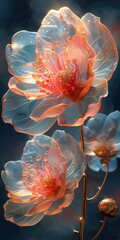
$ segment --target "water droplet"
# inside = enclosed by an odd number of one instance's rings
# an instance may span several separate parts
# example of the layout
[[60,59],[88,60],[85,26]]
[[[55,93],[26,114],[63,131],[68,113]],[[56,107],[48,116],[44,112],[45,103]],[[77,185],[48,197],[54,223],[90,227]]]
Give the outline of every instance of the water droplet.
[[41,159],[42,158],[38,155],[36,158],[36,161],[40,161]]

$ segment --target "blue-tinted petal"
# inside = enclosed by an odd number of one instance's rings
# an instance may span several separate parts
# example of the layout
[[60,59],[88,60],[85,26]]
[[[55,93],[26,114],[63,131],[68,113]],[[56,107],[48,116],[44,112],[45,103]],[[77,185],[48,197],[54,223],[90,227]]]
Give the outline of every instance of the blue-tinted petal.
[[64,7],[57,11],[53,10],[49,11],[49,12],[44,19],[43,18],[42,24],[38,32],[38,34],[47,41],[50,42],[54,43],[59,41],[59,42],[63,43],[62,41],[70,37],[79,32],[82,36],[85,36],[84,26],[82,22],[79,17],[76,16],[69,8],[65,7]]
[[50,137],[48,136],[43,135],[41,136],[35,136],[33,139],[33,140],[28,141],[25,146],[23,150],[23,153],[21,159],[26,162],[32,163],[37,161],[37,158],[38,156],[42,159],[48,151],[51,145],[51,141],[52,141]]
[[96,53],[97,54],[96,57],[95,61],[93,65],[93,69],[96,78],[105,78],[108,80],[110,79],[116,67],[118,60],[118,55],[117,51],[116,46],[113,39],[111,34],[107,28],[102,24],[100,23],[100,19],[92,14],[90,13],[86,13],[82,18],[82,20],[86,27],[87,37],[87,39],[90,45],[92,46]]
[[22,177],[24,167],[24,163],[21,161],[11,161],[5,164],[4,171],[2,171],[1,176],[3,181],[5,185],[7,190],[11,192],[23,200],[23,199],[25,200],[31,197],[31,192],[27,190],[23,182],[23,175]]
[[35,214],[31,216],[27,216],[27,212],[29,212],[32,207],[34,203],[35,202],[29,203],[15,203],[9,200],[9,202],[8,200],[4,206],[5,214],[5,219],[14,223],[20,226],[31,226],[36,224],[37,223],[44,217],[44,213],[42,212]]
[[56,141],[53,139],[49,137],[44,135],[39,135],[41,136],[35,136],[33,139],[33,140],[27,142],[26,146],[24,147],[23,154],[21,159],[25,162],[27,162],[31,164],[34,163],[36,163],[39,168],[45,163],[44,159],[47,158],[47,160],[51,166],[51,167],[56,166],[58,171],[59,171],[59,175],[62,171],[65,175],[66,170],[65,165],[63,168],[63,162],[66,166],[66,159],[61,152],[59,147]]
[[71,180],[75,178],[77,178],[80,180],[85,170],[86,166],[86,159],[84,154],[80,147],[80,146],[73,137],[63,131],[57,131],[59,130],[55,131],[52,137],[53,137],[58,144],[60,148],[62,153],[65,157],[67,159],[68,165],[66,176],[66,180]]
[[93,150],[98,149],[100,149],[98,148],[102,145],[98,142],[100,141],[97,139],[97,135],[95,135],[95,133],[91,130],[93,129],[89,129],[87,126],[83,126],[83,133],[84,137],[85,149],[86,154],[90,155],[94,155],[94,154]]
[[[99,142],[104,145],[106,142],[111,141],[114,139],[116,143],[117,138],[119,142],[120,124],[120,113],[117,111],[116,111],[107,116],[104,114],[98,113],[95,117],[90,119],[87,123],[88,132],[90,131]],[[85,138],[89,140],[87,141],[90,141],[90,139],[86,131],[85,133]]]
[[[116,158],[115,156],[115,158],[111,158],[110,162],[109,163],[109,172],[112,172],[116,170],[118,165]],[[103,165],[101,168],[101,170],[106,171],[106,167]]]
[[54,124],[56,120],[56,118],[47,118],[37,122],[33,121],[30,117],[31,114],[34,108],[39,104],[40,100],[36,100],[34,101],[26,99],[24,96],[20,96],[15,94],[10,91],[8,91],[5,95],[3,99],[3,114],[2,112],[3,120],[6,122],[13,124],[16,131],[17,131],[33,135],[36,134],[42,134],[48,130]]
[[87,156],[87,161],[88,167],[92,170],[97,172],[100,171],[102,164],[100,163],[100,159],[99,159],[95,156],[89,156],[88,158]]
[[[104,171],[106,171],[106,166],[102,164],[101,165],[100,159],[95,156],[89,156],[88,158],[87,156],[87,161],[88,167],[92,170],[97,172],[101,170]],[[117,168],[117,162],[116,158],[111,158],[111,159],[109,163],[109,172],[112,172],[116,170]]]
[[[93,136],[96,136],[101,133],[105,122],[107,117],[105,114],[99,113],[93,118],[89,118],[91,119],[87,122],[87,126],[92,133],[95,135]],[[84,129],[84,126],[83,127]]]
[[[114,111],[116,112],[113,112],[110,114],[109,115],[107,118],[106,123],[104,126],[103,131],[104,132],[107,127],[108,130],[108,137],[112,139],[113,138],[114,143],[119,143],[120,141],[120,112],[118,111]],[[108,124],[109,126],[109,127],[107,126]],[[110,125],[111,122],[111,127]]]
[[[35,41],[36,33],[32,32],[24,31],[20,31],[13,36],[12,40],[12,44],[7,45],[6,50],[6,56],[8,63],[10,72],[14,75],[18,76],[19,77],[28,78],[27,81],[30,82],[34,82],[34,78],[32,78],[32,74],[36,71],[34,68],[33,63],[35,59]],[[24,81],[23,78],[22,81]]]

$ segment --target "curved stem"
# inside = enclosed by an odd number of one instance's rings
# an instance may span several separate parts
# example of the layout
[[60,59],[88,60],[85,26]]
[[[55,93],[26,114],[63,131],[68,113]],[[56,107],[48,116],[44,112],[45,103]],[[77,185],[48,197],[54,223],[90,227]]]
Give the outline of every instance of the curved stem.
[[[86,178],[87,176],[86,171],[85,171],[82,178],[82,211],[80,219],[80,227],[79,234],[80,240],[84,240],[84,227],[86,212]],[[80,133],[81,147],[85,153],[84,139],[83,134],[83,129],[81,124]]]
[[80,129],[80,142],[82,150],[85,152],[84,138],[83,133],[83,128],[81,124]]
[[98,235],[99,236],[103,229],[106,223],[107,219],[107,217],[105,215],[103,221],[102,219],[102,223],[100,227],[100,228],[97,233],[92,239],[93,240],[97,239]]
[[67,207],[68,210],[71,215],[76,221],[80,222],[79,217],[74,213],[70,207]]
[[110,165],[106,164],[106,172],[102,183],[100,187],[99,188],[99,189],[96,194],[92,197],[87,197],[87,201],[90,201],[96,199],[100,193],[106,181],[108,176],[108,172],[109,166]]

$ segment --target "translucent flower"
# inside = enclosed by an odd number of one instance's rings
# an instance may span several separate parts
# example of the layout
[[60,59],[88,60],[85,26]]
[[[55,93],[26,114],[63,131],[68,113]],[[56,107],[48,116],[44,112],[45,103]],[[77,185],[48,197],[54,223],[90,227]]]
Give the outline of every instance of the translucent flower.
[[115,43],[108,29],[101,23],[99,18],[90,13],[85,14],[81,19],[74,14],[69,8],[63,6],[59,11],[51,10],[43,20],[40,29],[36,32],[21,31],[15,34],[12,39],[12,44],[9,44],[6,48],[6,55],[10,73],[15,76],[10,79],[9,84],[10,89],[3,98],[3,117],[4,121],[13,124],[17,131],[33,134],[41,134],[48,130],[55,122],[57,120],[59,125],[70,126],[79,126],[89,117],[94,116],[99,110],[101,103],[101,98],[106,96],[108,91],[107,82],[111,77],[116,67],[118,59],[118,55]]
[[99,113],[93,118],[92,118],[87,122],[86,126],[83,126],[84,135],[85,147],[85,151],[88,157],[88,166],[93,170],[98,171],[101,169],[105,171],[106,167],[98,161],[103,159],[107,161],[107,160],[111,159],[110,163],[109,164],[109,171],[114,171],[117,167],[117,163],[116,158],[120,158],[120,112],[118,111],[114,111],[116,112],[113,112],[107,116],[105,114]]
[[9,199],[4,206],[5,212],[5,218],[10,221],[18,225],[23,226],[30,226],[35,224],[41,220],[45,215],[51,215],[56,214],[61,212],[63,208],[68,207],[71,203],[74,197],[74,191],[78,186],[79,181],[84,173],[86,165],[85,159],[85,155],[81,149],[78,143],[74,138],[67,134],[63,131],[55,131],[52,137],[44,136],[46,135],[35,136],[32,140],[28,141],[23,151],[21,161],[10,161],[5,165],[5,169],[2,173],[2,178],[6,187],[8,191],[8,195]]

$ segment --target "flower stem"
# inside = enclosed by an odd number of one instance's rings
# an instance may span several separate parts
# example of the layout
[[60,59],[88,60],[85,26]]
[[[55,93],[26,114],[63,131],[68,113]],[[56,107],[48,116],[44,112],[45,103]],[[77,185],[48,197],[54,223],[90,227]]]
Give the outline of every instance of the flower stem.
[[105,175],[103,181],[96,194],[92,197],[87,197],[87,201],[90,201],[96,199],[100,193],[106,181],[108,176],[108,172],[109,166],[110,165],[106,164],[106,170]]
[[80,219],[80,229],[79,234],[80,240],[84,240],[84,226],[86,214],[86,172],[84,172],[82,180],[82,213]]
[[[86,199],[87,201],[86,196],[86,179],[87,175],[86,171],[85,171],[82,178],[82,210],[80,219],[80,223],[79,238],[80,240],[84,240],[84,226],[86,214]],[[84,142],[83,131],[82,125],[81,124],[80,131],[80,138],[81,146],[84,152],[85,152]]]
[[96,240],[98,236],[99,236],[103,229],[106,223],[107,219],[106,215],[105,217],[104,215],[104,219],[101,221],[102,223],[100,227],[100,228],[97,233],[92,239],[92,240]]

